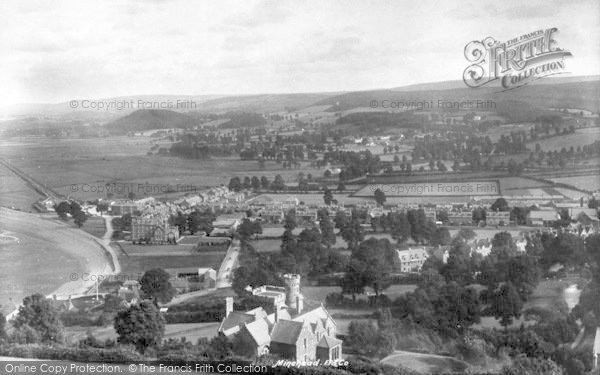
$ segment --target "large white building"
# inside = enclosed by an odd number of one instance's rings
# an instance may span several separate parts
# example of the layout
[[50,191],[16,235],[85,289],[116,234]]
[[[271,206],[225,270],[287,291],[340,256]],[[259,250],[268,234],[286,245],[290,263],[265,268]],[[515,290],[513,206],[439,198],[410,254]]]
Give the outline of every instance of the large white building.
[[408,250],[396,250],[398,255],[399,267],[401,272],[418,272],[422,267],[424,263],[429,257],[429,255],[425,248],[417,248],[413,249],[409,248]]

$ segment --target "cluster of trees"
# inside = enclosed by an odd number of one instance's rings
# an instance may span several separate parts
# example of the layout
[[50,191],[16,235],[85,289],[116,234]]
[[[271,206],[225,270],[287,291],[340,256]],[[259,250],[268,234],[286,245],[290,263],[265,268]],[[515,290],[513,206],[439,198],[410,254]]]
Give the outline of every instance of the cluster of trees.
[[74,222],[78,227],[82,227],[87,220],[87,216],[82,209],[80,204],[75,201],[62,201],[54,206],[55,211],[59,217],[63,220],[67,220],[69,214],[73,218]]
[[445,234],[442,228],[437,228],[434,221],[427,218],[423,209],[410,209],[406,211],[392,212],[376,217],[371,218],[371,226],[376,233],[380,227],[382,231],[391,234],[392,238],[396,239],[399,243],[403,243],[412,238],[417,243],[430,243],[433,239],[436,242],[431,245],[446,245]]
[[213,229],[213,223],[216,217],[214,213],[210,209],[202,211],[197,209],[188,214],[185,214],[180,212],[176,215],[171,215],[170,220],[171,224],[177,226],[180,234],[188,232],[192,235],[197,232],[202,231],[209,235]]
[[229,189],[236,192],[246,189],[250,190],[251,189],[256,191],[259,190],[268,190],[279,191],[286,190],[287,187],[281,175],[277,174],[272,182],[267,176],[261,176],[260,178],[256,176],[249,177],[247,176],[242,179],[239,177],[234,177],[230,179],[228,186]]

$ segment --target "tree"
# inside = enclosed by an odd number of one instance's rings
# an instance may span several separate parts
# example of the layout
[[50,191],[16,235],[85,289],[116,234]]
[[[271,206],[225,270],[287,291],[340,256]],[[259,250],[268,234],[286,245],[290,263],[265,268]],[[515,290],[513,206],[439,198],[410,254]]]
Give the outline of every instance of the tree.
[[490,309],[491,312],[495,318],[500,320],[500,324],[506,328],[513,323],[513,318],[519,318],[523,304],[520,296],[516,288],[511,282],[508,282],[503,285],[493,294]]
[[374,193],[375,201],[376,201],[378,205],[382,206],[385,203],[386,199],[385,193],[382,190],[378,188],[379,189],[376,189]]
[[117,341],[123,344],[133,344],[139,352],[143,354],[150,347],[155,347],[159,345],[164,334],[165,326],[165,321],[157,307],[149,301],[142,301],[141,303],[131,306],[127,309],[119,312],[115,315],[114,326],[115,330],[118,336]]
[[207,352],[209,359],[214,360],[223,360],[229,358],[233,353],[233,348],[231,342],[224,334],[220,333],[211,340]]
[[446,228],[440,227],[435,229],[432,237],[430,241],[430,245],[433,246],[440,246],[438,245],[444,246],[448,245],[451,243],[452,239],[448,229]]
[[504,212],[505,211],[509,211],[510,209],[507,202],[505,198],[499,197],[501,198],[497,198],[495,202],[490,206],[491,210],[496,212],[500,211]]
[[70,206],[69,202],[65,201],[61,201],[57,206],[56,204],[54,208],[57,214],[61,219],[66,220],[67,218],[67,214],[70,213]]
[[96,206],[98,213],[99,211],[101,215],[101,217],[103,212],[107,212],[109,208],[109,203],[107,202],[98,202]]
[[341,210],[337,210],[334,218],[335,228],[340,229],[340,230],[346,226],[349,222],[349,220],[345,212]]
[[352,321],[349,326],[348,333],[344,342],[350,348],[360,355],[371,357],[384,357],[388,355],[394,350],[395,340],[392,334],[388,331],[379,330],[372,322],[366,322]]
[[352,216],[350,220],[340,231],[342,238],[348,243],[348,247],[351,249],[355,248],[358,244],[358,243],[364,239],[364,233],[356,213],[353,212]]
[[87,215],[81,210],[74,212],[73,216],[74,220],[74,222],[80,229],[83,225],[87,220]]
[[472,229],[468,228],[461,228],[457,234],[457,237],[459,237],[463,239],[468,242],[476,237],[476,234]]
[[242,183],[239,177],[232,177],[228,185],[229,190],[233,191],[238,192],[242,190]]
[[549,359],[535,358],[531,358],[523,356],[520,356],[515,359],[511,365],[504,366],[500,375],[563,375],[563,370],[556,363]]
[[510,233],[506,231],[502,231],[495,234],[491,242],[492,245],[491,254],[492,255],[500,259],[505,259],[512,256],[516,255],[517,251],[516,245],[513,241]]
[[143,291],[145,295],[153,299],[155,304],[162,303],[167,303],[171,301],[176,292],[170,282],[170,276],[167,272],[160,268],[155,268],[145,272],[140,281],[141,290]]
[[23,303],[19,308],[18,313],[13,322],[13,326],[17,329],[28,327],[36,331],[39,335],[42,341],[46,343],[59,343],[63,341],[63,328],[58,316],[57,312],[49,300],[40,294],[34,294],[23,299]]
[[388,287],[390,282],[390,275],[393,270],[396,263],[396,253],[387,239],[383,239],[379,240],[375,238],[370,238],[360,243],[352,252],[351,259],[356,259],[364,264],[363,277],[365,284],[371,287],[378,297],[382,290]]
[[318,216],[319,226],[321,232],[322,240],[323,244],[329,248],[336,243],[336,235],[334,231],[334,227],[329,217],[327,209],[321,209],[317,211]]
[[248,241],[253,235],[257,235],[262,234],[262,227],[260,222],[251,220],[244,218],[239,226],[237,230],[238,235],[241,241]]
[[332,193],[330,189],[326,187],[324,193],[323,197],[324,203],[328,206],[330,206],[332,202],[333,198],[333,197]]
[[0,314],[0,342],[6,338],[6,332],[5,330],[6,320],[1,311]]
[[350,294],[354,302],[356,299],[356,294],[363,294],[366,283],[364,279],[364,275],[366,266],[363,262],[357,259],[350,259],[346,268],[344,276],[341,282],[342,294]]

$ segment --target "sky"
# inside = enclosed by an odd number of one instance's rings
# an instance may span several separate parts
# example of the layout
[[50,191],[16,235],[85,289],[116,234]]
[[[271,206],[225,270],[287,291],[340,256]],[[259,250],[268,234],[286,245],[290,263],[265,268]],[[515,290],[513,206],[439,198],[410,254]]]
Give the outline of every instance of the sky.
[[567,2],[562,0],[505,1],[323,0],[291,1],[284,0],[194,1],[167,0],[133,1],[35,1],[3,0],[0,5],[0,108],[16,103],[53,103],[76,99],[93,99],[119,96],[164,94],[181,95],[282,93],[347,91],[397,87],[411,84],[462,79],[462,73],[468,64],[463,53],[466,44],[489,36],[505,41],[536,30],[556,27],[560,30],[556,37],[559,47],[572,51],[573,57],[567,61],[567,70],[573,75],[600,75],[600,2],[596,0]]

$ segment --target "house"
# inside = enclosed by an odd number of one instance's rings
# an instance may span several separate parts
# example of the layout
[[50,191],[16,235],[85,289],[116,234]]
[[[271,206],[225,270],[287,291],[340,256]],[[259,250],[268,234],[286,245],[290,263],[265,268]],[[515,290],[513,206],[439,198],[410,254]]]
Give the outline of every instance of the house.
[[[244,312],[233,311],[233,301],[231,297],[226,298],[226,315],[219,327],[219,332],[225,336],[244,335],[248,338],[242,342],[252,343],[247,351],[259,356],[270,353],[294,361],[302,360],[307,361],[319,359],[323,361],[342,359],[342,342],[335,337],[337,330],[335,321],[323,306],[304,312],[299,286],[299,275],[284,275],[286,282],[286,288],[268,287],[260,287],[253,290],[253,294],[273,297],[275,312],[268,315],[262,307]],[[290,306],[295,299],[295,307]],[[281,295],[284,290],[286,295]]]
[[179,237],[179,231],[177,227],[170,225],[167,218],[158,216],[159,217],[136,217],[132,218],[131,231],[131,235],[132,243],[161,244],[176,244]]
[[235,213],[233,214],[229,214],[219,215],[213,223],[213,230],[210,234],[214,236],[217,235],[232,235],[239,226],[244,218],[246,217],[246,213]]
[[473,215],[471,211],[452,211],[448,213],[448,220],[450,224],[455,225],[472,225],[473,223],[473,218],[472,220]]
[[256,296],[272,299],[273,301],[273,305],[277,307],[278,306],[280,307],[284,305],[286,301],[286,288],[282,287],[266,285],[252,289],[252,294]]
[[600,221],[598,217],[598,212],[594,209],[589,209],[580,208],[574,209],[569,210],[569,215],[571,219],[575,220],[580,223],[584,227],[590,227],[596,229],[600,228]]
[[494,226],[498,225],[502,226],[504,225],[508,225],[510,220],[510,212],[506,211],[499,211],[497,212],[493,211],[489,211],[487,212],[486,213],[486,225],[490,225]]
[[548,226],[552,224],[560,218],[557,212],[553,210],[540,210],[538,211],[530,211],[527,217],[527,221],[528,225],[533,226]]
[[170,276],[170,282],[174,288],[181,292],[186,292],[200,290],[213,289],[216,285],[216,271],[211,268],[204,268],[191,267],[187,268],[164,269]]
[[398,257],[399,264],[399,268],[401,272],[416,272],[420,270],[426,260],[428,259],[429,255],[425,249],[426,248],[421,248],[413,249],[409,248],[408,250],[396,250]]
[[259,214],[259,216],[264,222],[272,224],[279,224],[283,222],[285,216],[283,211],[280,209],[263,209]]
[[117,296],[123,299],[126,306],[138,303],[140,300],[140,283],[136,280],[126,280],[123,284],[117,291]]

